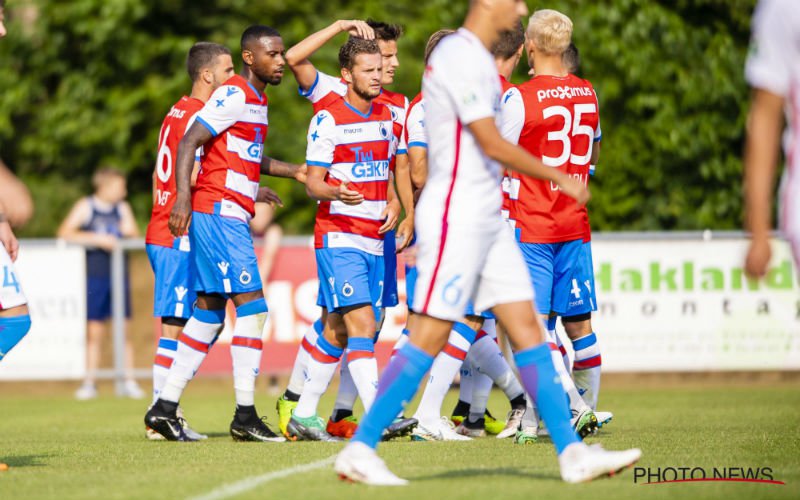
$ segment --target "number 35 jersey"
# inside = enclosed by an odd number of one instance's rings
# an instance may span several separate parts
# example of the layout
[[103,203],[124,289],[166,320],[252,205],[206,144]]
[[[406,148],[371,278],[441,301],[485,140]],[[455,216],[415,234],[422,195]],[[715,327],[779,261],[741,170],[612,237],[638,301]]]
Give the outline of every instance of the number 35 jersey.
[[[556,168],[586,184],[588,180],[592,148],[601,138],[598,102],[592,84],[571,74],[564,77],[541,75],[505,92],[502,99],[503,116],[502,133],[507,140],[517,143],[533,155],[541,159],[546,166]],[[549,181],[534,179],[525,175],[515,174],[510,178],[509,195],[516,220],[517,237],[523,243],[553,243],[582,239],[587,241],[591,238],[587,209],[562,193],[557,186]]]
[[[175,165],[177,158],[178,145],[193,121],[196,114],[204,106],[204,102],[199,99],[183,96],[171,109],[163,121],[159,135],[158,154],[155,169],[155,185],[156,189],[151,218],[146,234],[146,243],[172,248],[177,248],[181,240],[173,237],[168,227],[169,216],[175,200],[176,192]],[[184,239],[184,244],[188,244],[188,240]]]

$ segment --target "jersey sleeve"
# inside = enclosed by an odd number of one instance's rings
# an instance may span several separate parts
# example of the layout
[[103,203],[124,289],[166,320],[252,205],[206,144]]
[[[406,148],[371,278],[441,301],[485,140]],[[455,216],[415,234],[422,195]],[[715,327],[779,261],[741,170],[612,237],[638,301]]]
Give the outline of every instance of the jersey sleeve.
[[788,10],[789,2],[773,1],[760,1],[753,18],[751,45],[745,68],[745,75],[748,82],[752,87],[766,90],[784,97],[788,96],[790,86],[792,61],[793,52],[790,48],[795,46],[797,42],[794,38],[798,34],[793,34],[790,21],[791,16]]
[[246,98],[243,90],[233,85],[223,85],[215,91],[202,109],[195,115],[196,121],[204,126],[210,131],[213,136],[217,136],[238,122],[245,110],[245,102]]
[[305,90],[300,87],[299,92],[301,96],[306,98],[313,103],[317,103],[330,93],[334,93],[341,96],[346,95],[346,85],[340,79],[317,70],[316,78],[312,86]]
[[336,126],[334,119],[330,112],[325,110],[321,110],[312,117],[309,128],[307,139],[306,164],[310,166],[318,166],[329,168],[332,164],[334,158]]
[[501,100],[501,107],[502,115],[500,129],[501,136],[508,141],[514,144],[518,144],[522,129],[523,129],[525,118],[525,107],[519,89],[515,88],[510,88],[503,96]]
[[417,147],[427,148],[427,139],[425,130],[424,111],[424,104],[420,101],[410,109],[406,121],[404,135],[406,138],[408,148]]
[[398,148],[397,154],[407,154],[408,147],[405,130],[407,116],[409,111],[409,102],[407,97],[404,97],[404,105],[402,109],[402,115],[398,117],[398,121],[402,127],[402,131],[400,135],[400,140]]

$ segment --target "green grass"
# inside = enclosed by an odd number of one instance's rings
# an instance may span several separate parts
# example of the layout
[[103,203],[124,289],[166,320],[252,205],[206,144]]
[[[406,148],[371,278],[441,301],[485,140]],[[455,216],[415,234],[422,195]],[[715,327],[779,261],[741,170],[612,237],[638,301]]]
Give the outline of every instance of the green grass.
[[[367,498],[374,500],[394,498],[533,499],[717,498],[722,499],[800,498],[800,391],[795,384],[706,385],[685,383],[653,387],[605,384],[601,407],[615,412],[615,420],[588,443],[600,442],[610,449],[637,446],[643,449],[642,467],[770,467],[785,486],[733,483],[701,483],[654,485],[634,484],[631,469],[617,477],[579,486],[560,483],[554,451],[547,440],[526,448],[492,438],[465,443],[424,443],[402,442],[383,444],[379,450],[392,470],[413,482],[407,489],[378,489],[339,482],[329,466],[266,483],[233,498],[248,499],[281,498],[288,499]],[[190,386],[183,404],[194,427],[213,436],[204,443],[147,442],[143,437],[143,402],[105,398],[90,402],[74,402],[68,390],[27,390],[5,386],[0,393],[0,459],[12,467],[0,475],[0,499],[180,499],[206,493],[226,483],[331,457],[342,445],[319,443],[234,443],[227,434],[232,408],[232,389],[218,382],[197,381]],[[261,393],[257,399],[259,410],[275,422],[274,399]],[[498,415],[508,408],[500,393],[494,393],[489,405]],[[444,408],[449,412],[456,397],[452,391]],[[330,409],[330,399],[323,401],[323,415]]]

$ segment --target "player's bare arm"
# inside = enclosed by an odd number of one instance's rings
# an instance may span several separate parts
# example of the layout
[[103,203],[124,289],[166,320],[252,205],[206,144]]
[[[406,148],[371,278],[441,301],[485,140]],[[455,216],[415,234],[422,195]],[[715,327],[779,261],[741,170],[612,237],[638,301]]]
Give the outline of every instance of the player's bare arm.
[[420,190],[424,187],[427,179],[428,170],[427,167],[427,151],[426,147],[412,146],[408,148],[408,153],[410,168],[411,180],[415,189]]
[[134,238],[140,235],[133,211],[129,203],[127,202],[122,202],[120,206],[120,229],[123,237],[128,238]]
[[287,63],[294,74],[300,88],[306,90],[313,85],[317,77],[317,70],[309,59],[313,54],[339,33],[346,32],[353,36],[369,39],[374,39],[374,31],[366,22],[358,20],[339,20],[327,27],[309,36],[288,50],[285,56]]
[[57,236],[69,242],[85,246],[96,247],[107,251],[111,251],[116,248],[118,239],[115,235],[109,234],[103,234],[81,230],[81,226],[91,217],[91,208],[87,199],[84,198],[75,203],[57,231]]
[[363,202],[364,198],[362,194],[356,191],[347,188],[347,184],[343,182],[338,186],[333,186],[326,183],[324,178],[328,171],[324,167],[314,166],[309,166],[306,184],[306,193],[313,199],[320,201],[340,201],[348,205],[357,205]]
[[379,228],[378,234],[384,234],[392,229],[396,226],[402,208],[396,191],[392,182],[392,175],[390,172],[390,181],[387,190],[387,205],[382,214],[382,216],[385,220],[384,224]]
[[412,181],[410,163],[408,154],[396,156],[395,173],[395,182],[398,195],[403,208],[405,212],[405,218],[398,227],[397,234],[399,241],[396,251],[400,252],[406,248],[410,243],[413,237],[414,229],[414,189]]
[[779,158],[779,149],[783,118],[784,101],[782,97],[762,89],[755,89],[752,98],[752,105],[747,127],[748,131],[745,149],[744,181],[746,224],[752,234],[752,238],[745,262],[745,269],[748,275],[756,277],[764,277],[771,257],[769,238],[772,227],[772,203],[776,171]]
[[483,151],[492,159],[514,170],[533,177],[550,181],[558,185],[564,194],[573,198],[581,204],[585,204],[590,198],[590,194],[586,186],[578,180],[571,177],[556,169],[547,167],[538,159],[529,154],[524,149],[510,143],[502,138],[495,124],[493,116],[469,123],[468,127]]
[[264,156],[261,163],[261,174],[277,177],[292,178],[302,183],[305,183],[307,174],[307,168],[305,164],[294,164]]
[[6,250],[11,258],[12,262],[16,261],[19,245],[8,220],[2,202],[0,202],[0,242]]
[[191,215],[191,178],[197,149],[212,138],[211,132],[202,124],[194,122],[179,144],[175,169],[177,193],[174,206],[170,214],[169,225],[170,230],[174,236],[179,237],[184,235],[188,227]]

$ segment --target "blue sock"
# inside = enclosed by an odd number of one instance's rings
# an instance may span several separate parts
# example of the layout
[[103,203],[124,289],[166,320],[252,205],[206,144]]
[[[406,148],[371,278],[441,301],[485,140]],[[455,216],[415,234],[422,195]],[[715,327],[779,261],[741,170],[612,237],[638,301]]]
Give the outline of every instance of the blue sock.
[[392,360],[380,379],[376,399],[370,410],[361,421],[352,440],[364,443],[372,448],[376,447],[382,436],[384,429],[389,426],[406,405],[414,396],[418,389],[420,383],[432,365],[434,358],[422,350],[407,342]]
[[23,339],[30,329],[31,325],[30,315],[26,315],[10,317],[0,317],[0,361]]
[[568,445],[581,441],[572,428],[570,421],[570,412],[568,403],[564,396],[565,392],[554,367],[549,345],[543,344],[517,353],[514,357],[519,371],[521,380],[528,394],[532,397],[547,427],[558,454],[562,452]]

